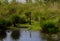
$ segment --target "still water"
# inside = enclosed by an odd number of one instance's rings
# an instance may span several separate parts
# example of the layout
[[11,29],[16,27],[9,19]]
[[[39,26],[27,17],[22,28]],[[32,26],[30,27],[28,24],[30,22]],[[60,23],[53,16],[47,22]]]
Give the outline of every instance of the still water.
[[[4,35],[0,35],[3,37],[0,39],[0,41],[43,41],[40,35],[39,31],[28,31],[27,29],[23,29],[19,31],[5,31],[7,32],[2,34]],[[0,34],[1,34],[1,33],[0,32]]]
[[[41,35],[43,34],[41,33],[38,31],[30,31],[27,29],[19,29],[21,30],[13,31],[8,30],[6,31],[0,31],[0,41],[60,41],[60,40],[53,40],[51,37],[51,39],[48,37],[44,38],[46,35],[44,33],[45,36]],[[42,36],[43,36],[43,37],[42,38]],[[56,39],[56,38],[55,37],[55,39]]]

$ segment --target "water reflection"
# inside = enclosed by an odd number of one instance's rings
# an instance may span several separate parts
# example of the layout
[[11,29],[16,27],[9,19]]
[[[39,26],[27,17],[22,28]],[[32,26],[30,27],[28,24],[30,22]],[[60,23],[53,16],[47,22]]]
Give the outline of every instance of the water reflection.
[[[22,30],[18,31],[19,30],[15,31],[0,31],[0,41],[60,41],[55,39],[57,38],[54,38],[58,36],[54,35],[51,35],[55,37],[53,38],[51,37],[46,34],[41,33],[43,34],[39,33],[39,31],[31,31],[31,35],[32,37],[30,39],[30,32],[28,31]],[[42,35],[42,36],[41,37],[41,35]]]
[[11,35],[12,39],[15,41],[15,40],[18,41],[18,40],[20,36],[20,31],[16,30],[18,31],[13,31]]
[[4,38],[6,38],[6,32],[4,31],[0,31],[0,41],[3,41]]
[[12,41],[13,39],[12,40],[11,35],[12,31],[7,30],[6,33],[7,34],[5,39],[3,40],[6,41]]
[[[6,31],[6,33],[4,32],[0,32],[1,33],[0,36],[0,41],[42,41],[41,37],[39,33],[39,31],[31,31],[31,35],[32,37],[30,39],[30,32],[28,31],[22,30],[24,31],[20,31],[16,30],[18,31]],[[20,34],[21,34],[21,35],[20,36]]]
[[60,40],[58,40],[58,36],[59,35],[55,34],[50,35],[42,33],[42,38],[44,41],[60,41]]

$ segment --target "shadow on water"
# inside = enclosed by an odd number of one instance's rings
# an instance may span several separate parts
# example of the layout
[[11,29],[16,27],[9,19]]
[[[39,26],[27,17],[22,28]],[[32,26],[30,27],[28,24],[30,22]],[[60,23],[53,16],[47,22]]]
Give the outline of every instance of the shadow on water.
[[16,31],[12,31],[12,34],[11,35],[12,39],[17,41],[19,39],[20,35],[20,31],[18,30]]
[[4,38],[6,38],[6,32],[4,31],[0,31],[0,40],[3,41]]
[[42,33],[42,39],[45,41],[60,41],[58,38],[58,36],[59,35],[55,34],[50,35]]

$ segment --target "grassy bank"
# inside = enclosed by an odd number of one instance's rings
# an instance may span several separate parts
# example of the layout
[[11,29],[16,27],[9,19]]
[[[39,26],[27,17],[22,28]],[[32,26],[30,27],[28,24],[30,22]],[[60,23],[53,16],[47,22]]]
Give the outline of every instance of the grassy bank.
[[[40,3],[39,2],[38,3],[25,3],[26,4],[18,3],[19,2],[13,1],[11,3],[8,3],[7,1],[6,2],[2,2],[0,1],[0,30],[6,30],[6,29],[18,29],[18,27],[20,28],[20,27],[27,27],[30,28],[31,30],[40,30],[40,31],[43,31],[45,33],[45,32],[49,34],[53,34],[58,32],[60,32],[60,26],[59,25],[60,25],[60,3],[57,1],[56,3],[54,0],[53,2],[47,1],[46,2],[44,1],[44,2],[40,2]],[[47,32],[48,31],[48,32]]]

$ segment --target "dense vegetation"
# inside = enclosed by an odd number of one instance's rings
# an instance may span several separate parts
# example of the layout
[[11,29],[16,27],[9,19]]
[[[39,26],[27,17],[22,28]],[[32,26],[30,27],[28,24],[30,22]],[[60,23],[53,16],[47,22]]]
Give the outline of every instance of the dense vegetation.
[[42,1],[36,0],[36,2],[32,2],[31,0],[30,1],[26,0],[26,3],[22,3],[16,2],[16,0],[11,1],[10,3],[6,0],[5,1],[1,0],[0,1],[0,31],[2,31],[8,29],[15,29],[17,27],[18,28],[23,27],[27,27],[32,29],[30,30],[40,30],[40,31],[45,33],[48,34],[55,34],[60,32],[60,2],[59,4],[60,1],[58,0],[46,0]]

